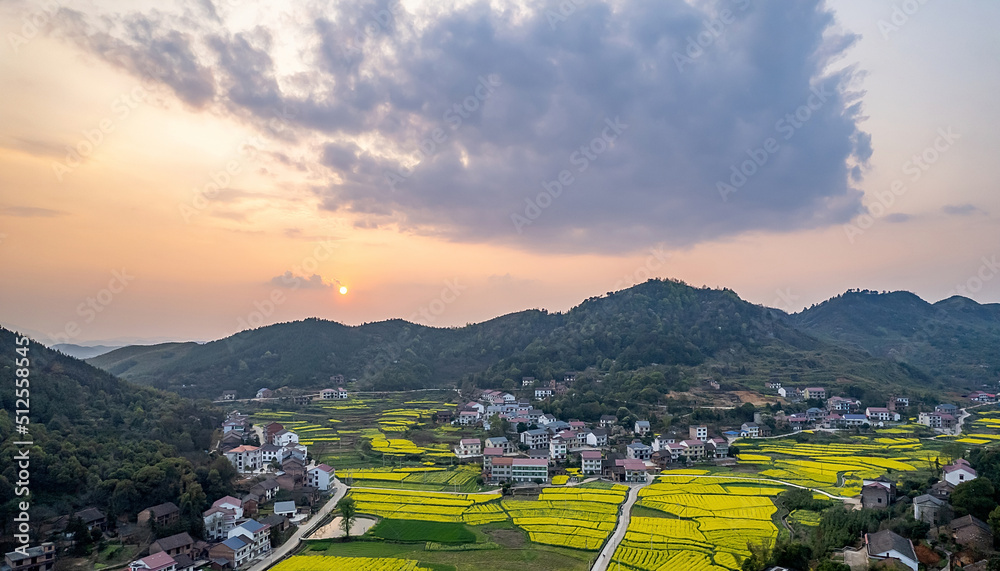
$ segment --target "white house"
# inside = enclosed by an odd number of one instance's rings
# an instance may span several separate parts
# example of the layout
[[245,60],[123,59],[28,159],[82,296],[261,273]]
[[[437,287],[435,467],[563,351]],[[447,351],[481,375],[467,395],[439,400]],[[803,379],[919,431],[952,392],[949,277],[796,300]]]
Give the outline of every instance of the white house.
[[[474,410],[481,415],[486,411],[486,409],[483,404],[473,401],[468,402],[463,408],[467,410]],[[499,405],[491,405],[491,407],[501,406]]]
[[246,559],[250,559],[271,551],[270,535],[270,526],[260,523],[255,520],[251,519],[230,530],[228,534],[228,538],[241,537],[250,547],[250,552]]
[[294,443],[298,443],[299,439],[298,435],[295,433],[286,429],[282,429],[273,435],[272,440],[273,444],[280,447],[284,447]]
[[549,388],[539,388],[534,390],[534,394],[536,399],[544,399],[553,396],[553,390]]
[[603,447],[608,445],[608,430],[600,427],[599,429],[595,429],[586,433],[586,443],[591,446]]
[[944,467],[944,477],[945,481],[954,486],[969,481],[976,479],[977,473],[965,459],[958,459],[951,465]]
[[456,447],[455,452],[456,455],[461,457],[466,456],[477,456],[482,454],[482,445],[480,440],[475,438],[465,438],[460,440],[458,447]]
[[602,463],[601,452],[598,450],[584,450],[580,452],[581,460],[581,470],[584,475],[600,475],[602,471]]
[[261,451],[258,447],[247,445],[241,445],[225,453],[227,458],[240,473],[254,472],[262,468],[263,464]]
[[320,391],[320,398],[323,400],[333,400],[338,398],[338,391],[332,388],[328,388]]
[[889,421],[898,421],[901,416],[897,413],[890,411],[884,407],[869,407],[866,409],[865,416],[871,421],[880,421],[884,422]]
[[708,428],[705,426],[689,426],[689,438],[692,439],[704,441],[708,441]]
[[481,416],[479,412],[474,410],[460,411],[457,421],[458,424],[464,426],[476,425],[479,421]]
[[865,546],[869,560],[878,561],[893,559],[899,561],[914,571],[918,570],[918,560],[912,542],[908,539],[902,537],[889,530],[885,530],[872,534],[864,534]]
[[331,482],[335,475],[335,470],[331,466],[324,464],[320,464],[315,466],[307,471],[307,485],[318,489],[322,491],[330,490]]
[[549,442],[550,458],[554,460],[566,460],[567,452],[568,443],[559,435],[555,435]]
[[743,423],[741,427],[740,434],[741,437],[756,438],[760,437],[760,428],[758,424],[754,423]]
[[226,496],[214,502],[211,508],[203,512],[203,517],[205,532],[208,538],[217,540],[228,536],[228,532],[235,527],[235,522],[243,517],[242,501],[231,496]]
[[649,421],[644,420],[640,420],[635,422],[634,429],[635,434],[639,435],[643,435],[647,434],[650,430],[650,426]]

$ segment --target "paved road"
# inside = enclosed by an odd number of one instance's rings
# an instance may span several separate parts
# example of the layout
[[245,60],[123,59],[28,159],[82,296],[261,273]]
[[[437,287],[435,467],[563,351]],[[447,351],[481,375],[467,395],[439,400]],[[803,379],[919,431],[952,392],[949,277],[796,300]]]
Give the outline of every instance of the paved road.
[[278,562],[298,547],[302,537],[313,530],[324,517],[333,511],[338,501],[343,498],[348,490],[347,486],[335,479],[334,483],[336,491],[333,497],[321,507],[319,511],[308,520],[302,523],[289,539],[285,543],[273,550],[270,554],[247,569],[247,571],[264,571],[274,564]]
[[591,571],[607,571],[611,562],[614,553],[620,543],[624,537],[630,522],[630,515],[631,509],[637,499],[639,490],[649,483],[648,482],[637,485],[632,485],[626,500],[620,509],[617,527],[598,556],[594,565]]

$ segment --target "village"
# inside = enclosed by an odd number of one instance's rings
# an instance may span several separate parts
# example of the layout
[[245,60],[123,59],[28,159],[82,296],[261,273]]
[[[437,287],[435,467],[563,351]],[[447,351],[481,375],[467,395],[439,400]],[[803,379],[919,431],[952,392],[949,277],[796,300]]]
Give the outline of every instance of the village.
[[[658,475],[693,466],[736,467],[742,443],[813,431],[851,431],[887,428],[907,422],[908,398],[891,396],[884,406],[864,406],[861,401],[838,395],[828,396],[824,387],[787,388],[772,382],[767,387],[790,403],[815,402],[823,405],[793,413],[756,411],[748,420],[734,425],[665,423],[606,415],[593,422],[558,418],[540,408],[575,379],[568,373],[561,382],[552,381],[543,386],[527,376],[522,381],[521,397],[500,390],[478,390],[475,400],[436,412],[431,420],[436,426],[450,426],[462,432],[485,436],[462,435],[452,448],[453,465],[480,465],[483,490],[498,486],[519,494],[539,494],[538,490],[551,485],[601,480],[620,483],[645,485]],[[142,554],[128,564],[129,571],[184,571],[258,568],[304,522],[315,522],[314,513],[338,491],[348,492],[332,465],[316,461],[298,433],[279,422],[253,423],[248,415],[232,409],[219,429],[217,453],[225,457],[238,473],[245,495],[215,498],[202,515],[203,537],[196,538],[186,532],[154,538]],[[912,501],[914,519],[945,529],[960,541],[971,544],[993,541],[988,524],[969,515],[954,520],[948,497],[957,485],[976,479],[977,473],[967,461],[961,459],[943,468],[943,478]],[[118,535],[138,528],[167,529],[178,521],[180,510],[174,502],[151,506],[116,526]],[[864,478],[856,504],[857,508],[888,509],[898,500],[897,484],[888,478]],[[943,403],[917,414],[916,422],[939,435],[958,434],[962,412],[955,404]],[[47,542],[31,550],[28,557],[8,552],[3,571],[52,571],[55,558],[54,543]],[[915,561],[912,542],[889,532],[893,536],[866,538],[863,557],[875,561],[891,551],[904,562]],[[290,397],[294,405],[351,400],[352,395],[341,386]],[[103,513],[92,507],[63,518],[63,527],[72,517],[98,535],[111,529]],[[995,403],[996,395],[978,391],[967,396],[971,404]],[[273,392],[262,387],[252,400],[265,402],[276,397]],[[235,393],[228,391],[219,398],[222,404],[235,401]],[[876,546],[889,545],[883,554]]]

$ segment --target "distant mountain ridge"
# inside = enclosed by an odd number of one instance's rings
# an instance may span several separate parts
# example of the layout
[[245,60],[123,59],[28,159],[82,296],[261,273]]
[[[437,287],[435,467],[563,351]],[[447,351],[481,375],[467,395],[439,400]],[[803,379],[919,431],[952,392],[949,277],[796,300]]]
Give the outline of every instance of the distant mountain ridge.
[[120,346],[111,346],[103,345],[85,346],[65,343],[54,345],[50,348],[65,354],[78,359],[84,360],[98,356],[122,347]]
[[341,374],[358,379],[362,386],[382,390],[454,386],[468,382],[481,386],[519,385],[521,377],[558,378],[567,370],[625,374],[651,368],[666,370],[675,379],[695,379],[709,375],[749,387],[761,387],[768,377],[823,381],[841,376],[874,385],[928,386],[934,379],[910,367],[867,354],[865,333],[852,346],[811,330],[823,331],[822,323],[838,314],[832,310],[814,321],[746,302],[729,289],[694,288],[675,280],[651,280],[628,289],[589,299],[563,314],[530,309],[459,328],[433,328],[396,320],[352,326],[316,319],[271,325],[205,344],[179,343],[122,348],[87,361],[120,377],[193,396],[215,396],[225,389],[234,389],[247,398],[261,387],[317,387],[328,383],[330,375]]
[[955,296],[932,304],[909,292],[882,293],[854,289],[789,317],[789,322],[801,330],[826,340],[863,349],[875,356],[908,363],[939,379],[973,383],[996,383],[1000,376],[1000,304],[980,304],[965,297]]

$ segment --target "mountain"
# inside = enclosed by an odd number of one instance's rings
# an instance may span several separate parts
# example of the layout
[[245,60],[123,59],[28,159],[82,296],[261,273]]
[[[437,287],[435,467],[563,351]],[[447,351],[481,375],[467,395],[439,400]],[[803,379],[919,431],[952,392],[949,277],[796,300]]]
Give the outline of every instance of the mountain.
[[800,329],[823,339],[862,349],[874,355],[917,367],[933,377],[946,381],[970,385],[998,382],[1000,376],[1000,304],[981,304],[964,297],[956,296],[931,304],[908,292],[881,293],[864,290],[854,290],[833,298],[789,317],[789,322]]
[[379,390],[458,386],[468,382],[480,386],[518,386],[522,375],[541,379],[560,378],[565,371],[581,371],[593,377],[611,375],[621,384],[655,371],[659,391],[677,390],[710,376],[738,387],[762,388],[766,379],[779,378],[794,382],[829,382],[840,376],[871,386],[927,384],[928,379],[894,363],[875,358],[858,349],[846,349],[793,328],[782,312],[747,303],[730,290],[695,288],[674,280],[652,280],[625,290],[589,299],[563,314],[531,309],[460,328],[433,328],[396,320],[352,326],[316,319],[267,326],[205,344],[167,344],[144,347],[125,347],[87,361],[120,377],[193,396],[217,396],[224,389],[236,389],[241,397],[250,397],[261,387],[319,388],[335,373],[358,379],[361,385]]
[[[197,402],[151,388],[129,383],[76,359],[52,350],[33,340],[26,344],[20,335],[0,327],[0,458],[0,528],[12,523],[16,499],[13,483],[19,479],[13,458],[19,449],[13,441],[30,440],[35,444],[29,450],[32,518],[35,523],[93,505],[111,516],[126,513],[132,515],[150,505],[182,498],[184,514],[194,521],[208,494],[221,495],[229,490],[233,471],[224,458],[221,463],[205,454],[224,413],[206,401]],[[15,434],[14,411],[26,405],[15,398],[28,398],[28,434]],[[28,380],[26,388],[30,394],[15,395],[15,378]]]
[[65,354],[78,359],[86,359],[98,356],[119,348],[119,346],[108,346],[104,345],[86,346],[65,343],[53,345],[51,348]]

